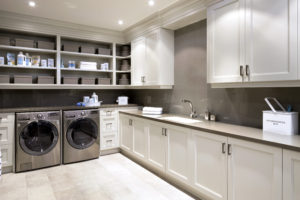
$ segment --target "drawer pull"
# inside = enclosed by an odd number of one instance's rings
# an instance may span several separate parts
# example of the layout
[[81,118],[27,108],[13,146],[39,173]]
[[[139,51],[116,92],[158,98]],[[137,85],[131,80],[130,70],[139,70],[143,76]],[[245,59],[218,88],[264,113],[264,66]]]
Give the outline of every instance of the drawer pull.
[[225,154],[226,152],[226,143],[222,143],[222,153]]

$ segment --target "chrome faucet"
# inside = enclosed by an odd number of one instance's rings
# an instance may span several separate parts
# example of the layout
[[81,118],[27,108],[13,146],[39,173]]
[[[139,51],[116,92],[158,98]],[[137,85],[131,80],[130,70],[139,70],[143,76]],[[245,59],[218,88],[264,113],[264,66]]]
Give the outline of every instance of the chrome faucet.
[[186,99],[182,99],[183,104],[184,103],[188,103],[190,106],[191,110],[190,117],[193,118],[197,118],[197,115],[195,110],[194,109],[193,105],[191,101]]

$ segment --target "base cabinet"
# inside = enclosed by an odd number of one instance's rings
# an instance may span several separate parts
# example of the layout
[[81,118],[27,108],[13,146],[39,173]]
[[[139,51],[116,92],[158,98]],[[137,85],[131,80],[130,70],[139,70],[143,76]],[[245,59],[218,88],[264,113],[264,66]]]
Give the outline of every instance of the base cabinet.
[[147,156],[147,146],[148,128],[149,127],[145,126],[144,120],[134,119],[133,120],[133,154],[134,154],[141,159],[146,160]]
[[165,171],[166,163],[166,152],[167,148],[166,145],[167,145],[165,137],[164,132],[163,126],[157,123],[148,122],[149,129],[148,138],[148,163],[154,167],[162,171]]
[[165,126],[165,135],[167,140],[166,171],[167,175],[171,176],[172,177],[185,183],[189,183],[191,179],[191,158],[192,160],[191,151],[192,151],[191,144],[191,130],[189,129],[183,128],[176,126],[171,126],[167,125],[169,126]]
[[228,137],[216,134],[190,129],[146,119],[124,115],[120,115],[121,127],[121,148],[134,157],[143,160],[145,165],[162,173],[165,177],[182,185],[188,190],[202,199],[211,200],[282,200],[282,193],[285,200],[298,200],[300,196],[300,153],[285,151],[282,154],[282,148],[247,141]]
[[283,200],[299,200],[300,198],[300,153],[298,152],[287,150],[283,150]]
[[193,131],[192,135],[193,145],[193,161],[192,159],[193,172],[192,185],[204,198],[216,200],[227,200],[227,137],[208,133],[200,131]]
[[120,145],[121,149],[125,150],[126,151],[132,151],[133,147],[133,128],[132,123],[133,125],[133,120],[129,117],[122,115],[120,115],[120,135]]
[[282,200],[282,149],[278,148],[237,139],[228,138],[228,199],[231,200]]

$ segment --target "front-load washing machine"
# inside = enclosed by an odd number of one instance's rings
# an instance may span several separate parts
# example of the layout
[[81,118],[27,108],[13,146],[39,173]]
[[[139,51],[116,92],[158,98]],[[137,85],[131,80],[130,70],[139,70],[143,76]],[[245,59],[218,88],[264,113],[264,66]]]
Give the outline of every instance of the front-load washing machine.
[[27,171],[29,170],[58,165],[61,163],[61,151],[60,120],[61,118],[60,111],[54,111],[52,112],[42,112],[20,113],[16,113],[16,172]]
[[76,110],[72,111],[63,111],[64,129],[63,156],[63,163],[70,163],[87,160],[91,159],[98,158],[100,154],[100,142],[99,119],[99,110]]

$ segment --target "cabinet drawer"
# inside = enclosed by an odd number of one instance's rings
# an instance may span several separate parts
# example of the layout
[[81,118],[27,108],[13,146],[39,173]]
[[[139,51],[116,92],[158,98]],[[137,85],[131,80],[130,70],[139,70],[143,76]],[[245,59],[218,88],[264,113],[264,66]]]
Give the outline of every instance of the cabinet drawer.
[[117,131],[117,118],[114,116],[110,116],[112,117],[102,117],[100,121],[100,128],[101,132],[112,132]]
[[114,135],[106,135],[102,136],[101,141],[101,150],[110,149],[110,148],[114,148],[118,147],[117,137],[116,134],[112,134]]
[[113,116],[117,114],[117,110],[113,109],[101,109],[100,112],[100,116]]
[[0,116],[0,125],[1,123],[5,123],[9,122],[14,123],[14,121],[15,115],[12,113],[1,113]]
[[14,124],[10,123],[0,123],[0,144],[12,144],[13,142],[14,128]]
[[12,166],[12,161],[13,157],[12,150],[12,145],[8,145],[4,144],[6,145],[1,145],[1,151],[2,159],[1,157],[2,167]]

